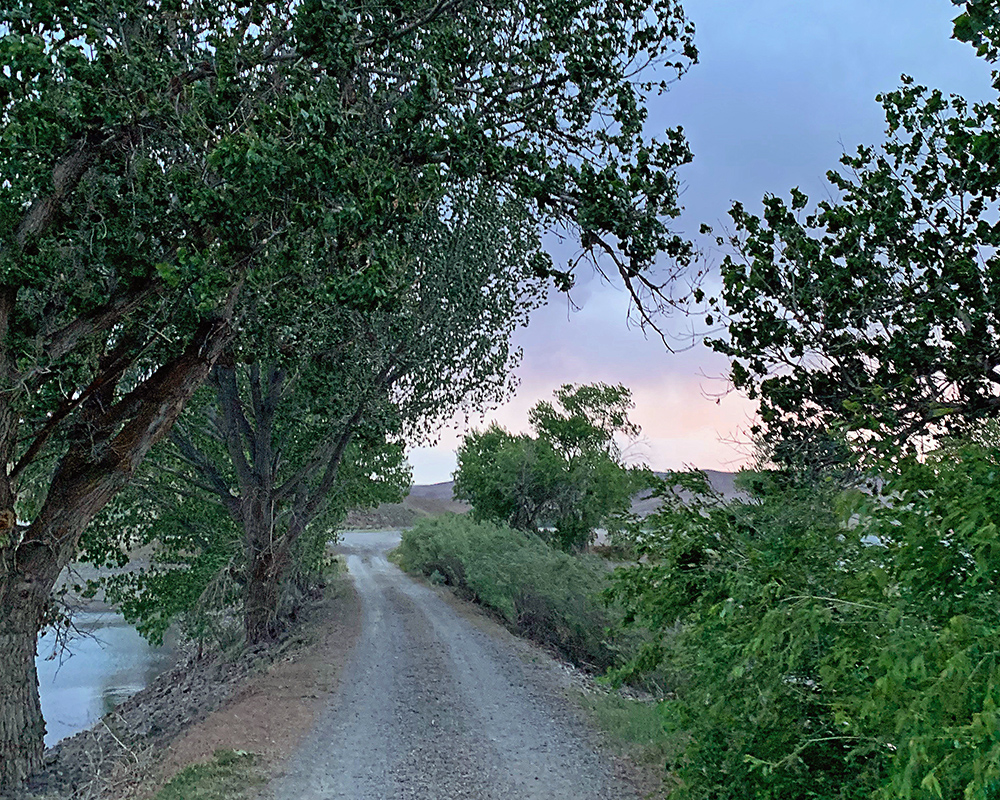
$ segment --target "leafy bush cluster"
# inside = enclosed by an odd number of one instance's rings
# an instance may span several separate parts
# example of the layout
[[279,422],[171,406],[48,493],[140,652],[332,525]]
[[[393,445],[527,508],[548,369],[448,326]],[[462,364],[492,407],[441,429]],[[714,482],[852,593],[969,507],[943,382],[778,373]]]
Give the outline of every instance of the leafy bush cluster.
[[[787,200],[768,194],[758,215],[739,202],[730,210],[734,234],[715,241],[730,251],[721,263],[721,293],[706,302],[725,327],[710,346],[730,357],[732,384],[760,405],[751,429],[769,471],[749,479],[747,500],[724,505],[698,473],[675,476],[660,489],[665,506],[635,538],[640,563],[619,571],[612,594],[626,608],[626,620],[655,633],[652,642],[623,674],[658,667],[673,675],[677,694],[662,705],[668,726],[684,733],[686,748],[669,762],[683,798],[851,799],[928,798],[982,800],[1000,797],[1000,600],[998,596],[1000,499],[1000,357],[1000,239],[997,156],[1000,151],[1000,105],[994,97],[978,104],[922,86],[904,75],[900,89],[882,95],[887,141],[843,155],[826,200],[814,203],[796,188]],[[994,0],[954,0],[964,11],[955,21],[954,34],[996,65],[1000,38],[1000,5]],[[670,633],[669,647],[654,642]]]
[[657,665],[674,678],[675,696],[662,704],[666,726],[683,734],[686,745],[667,765],[681,784],[671,798],[759,798],[797,800],[801,798],[1000,798],[1000,540],[1000,450],[966,443],[919,460],[904,460],[878,492],[794,484],[779,475],[758,475],[748,481],[749,501],[724,504],[700,473],[677,474],[660,490],[665,504],[637,537],[641,563],[617,571],[613,592],[630,620],[670,639],[670,647],[648,646],[631,668],[641,671]]
[[509,626],[535,640],[554,647],[574,663],[586,667],[604,669],[615,663],[620,643],[610,640],[606,630],[621,623],[621,614],[603,603],[600,595],[607,586],[609,571],[605,561],[595,556],[569,554],[552,548],[536,536],[488,522],[475,522],[463,516],[447,515],[421,520],[413,529],[404,533],[395,557],[404,569],[438,579],[501,615]]
[[454,489],[455,498],[472,504],[472,518],[502,523],[535,534],[568,551],[579,551],[592,542],[596,528],[604,528],[612,535],[630,525],[631,498],[649,485],[652,476],[646,468],[627,466],[619,439],[635,440],[641,430],[627,418],[633,403],[628,388],[597,383],[577,386],[565,384],[555,391],[555,404],[541,400],[528,413],[534,435],[514,434],[495,424],[485,430],[468,432],[458,450]]

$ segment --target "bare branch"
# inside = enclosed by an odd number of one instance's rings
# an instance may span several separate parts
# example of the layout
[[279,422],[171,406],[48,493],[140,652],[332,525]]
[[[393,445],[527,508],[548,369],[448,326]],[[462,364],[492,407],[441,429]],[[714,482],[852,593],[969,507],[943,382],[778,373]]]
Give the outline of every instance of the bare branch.
[[216,365],[211,374],[217,388],[218,403],[222,412],[221,427],[229,454],[241,485],[248,486],[253,485],[253,475],[243,444],[244,439],[252,448],[254,444],[254,432],[246,417],[239,397],[235,374],[235,367],[231,365]]

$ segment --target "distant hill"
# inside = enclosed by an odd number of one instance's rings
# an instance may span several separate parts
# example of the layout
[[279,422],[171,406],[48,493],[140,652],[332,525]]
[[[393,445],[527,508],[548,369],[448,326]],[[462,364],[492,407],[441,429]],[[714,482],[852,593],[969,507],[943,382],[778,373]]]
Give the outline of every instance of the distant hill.
[[383,504],[374,509],[353,511],[349,513],[343,527],[347,529],[377,529],[410,527],[420,518],[426,516],[436,516],[446,512],[463,513],[468,512],[470,505],[453,500],[453,481],[427,485],[413,485],[409,494],[401,503]]
[[[708,478],[709,482],[713,489],[727,499],[738,497],[741,493],[735,488],[735,481],[736,473],[713,470],[703,470]],[[649,497],[648,493],[643,493],[633,498],[632,507],[632,512],[642,517],[646,516],[656,510],[660,503],[657,499]],[[663,472],[655,472],[657,476],[662,478],[667,474]]]
[[[391,528],[412,526],[420,517],[437,515],[448,512],[466,513],[470,506],[453,498],[453,480],[429,485],[414,485],[402,503],[381,505],[375,509],[351,512],[344,524],[344,528]],[[714,489],[727,498],[735,497],[739,494],[734,485],[735,473],[712,470],[704,470]],[[644,517],[654,511],[658,505],[658,501],[646,495],[638,495],[633,499],[632,512]],[[666,473],[655,473],[661,477]]]
[[464,513],[469,510],[470,506],[453,498],[454,481],[449,481],[428,485],[415,485],[411,487],[408,497],[404,499],[403,505],[410,507],[419,512],[430,514],[438,514],[446,512]]

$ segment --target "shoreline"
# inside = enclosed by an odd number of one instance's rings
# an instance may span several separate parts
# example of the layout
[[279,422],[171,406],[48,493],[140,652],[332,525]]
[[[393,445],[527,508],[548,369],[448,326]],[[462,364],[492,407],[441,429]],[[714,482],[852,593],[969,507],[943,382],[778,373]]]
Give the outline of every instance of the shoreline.
[[[349,576],[342,574],[330,580],[323,597],[306,607],[300,621],[278,644],[247,649],[235,656],[217,652],[199,658],[192,652],[101,718],[92,727],[67,738],[46,749],[44,770],[30,780],[26,789],[14,800],[63,800],[85,797],[89,800],[131,800],[152,796],[154,791],[186,765],[210,758],[215,750],[226,745],[203,735],[200,745],[196,734],[208,719],[252,696],[258,697],[272,670],[301,662],[331,637],[327,627],[340,633],[333,642],[338,647],[350,639],[352,615],[359,617]],[[246,726],[222,725],[216,738],[245,731]],[[308,701],[318,703],[326,695],[315,693]],[[261,753],[266,760],[280,755]]]

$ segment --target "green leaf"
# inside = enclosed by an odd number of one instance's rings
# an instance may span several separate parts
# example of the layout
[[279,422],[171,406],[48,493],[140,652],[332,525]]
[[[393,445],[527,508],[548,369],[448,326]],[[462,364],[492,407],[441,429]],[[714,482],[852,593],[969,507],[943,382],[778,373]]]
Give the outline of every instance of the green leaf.
[[170,287],[177,287],[180,282],[180,272],[178,268],[175,264],[171,264],[164,262],[158,262],[155,266],[155,270],[162,280]]

